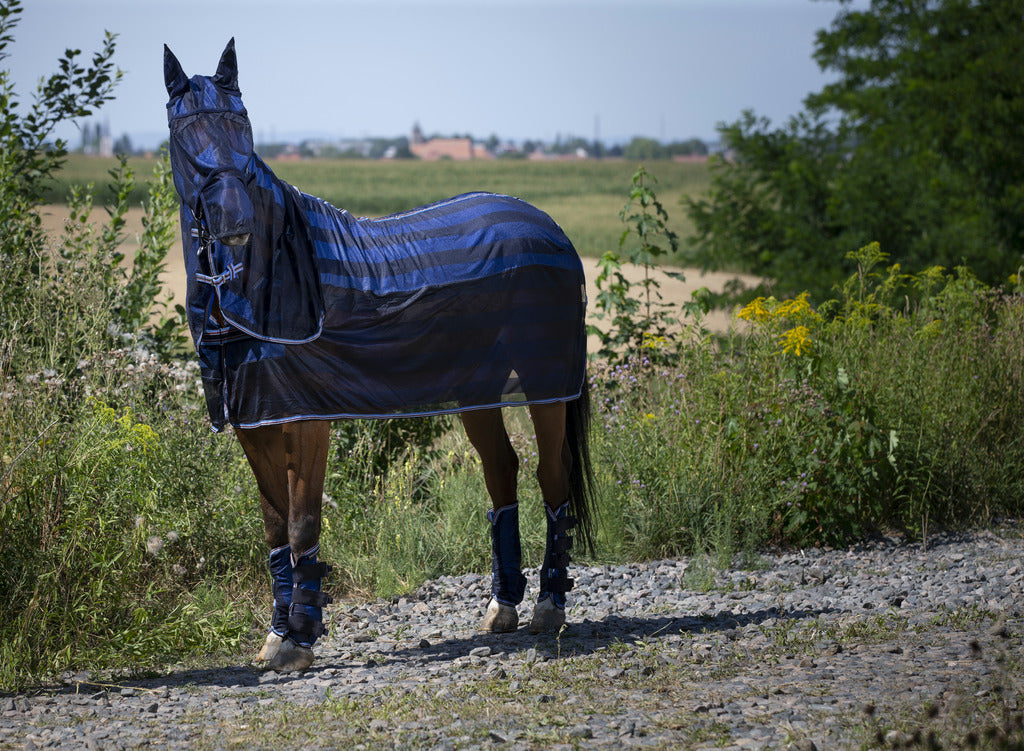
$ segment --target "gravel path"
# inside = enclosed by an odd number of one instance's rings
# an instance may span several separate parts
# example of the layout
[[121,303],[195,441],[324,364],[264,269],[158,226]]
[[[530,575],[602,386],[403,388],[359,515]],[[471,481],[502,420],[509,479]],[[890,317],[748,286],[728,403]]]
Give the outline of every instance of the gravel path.
[[1024,536],[1019,528],[929,539],[927,546],[888,540],[844,550],[814,550],[762,556],[745,567],[720,569],[698,559],[573,569],[578,583],[568,628],[558,637],[475,633],[486,599],[488,578],[471,575],[433,580],[406,598],[332,606],[329,635],[321,641],[313,669],[295,677],[259,671],[248,665],[178,670],[145,679],[69,675],[63,684],[25,694],[0,696],[0,748],[295,748],[570,748],[589,747],[793,749],[1015,747],[1024,745],[1024,647]]

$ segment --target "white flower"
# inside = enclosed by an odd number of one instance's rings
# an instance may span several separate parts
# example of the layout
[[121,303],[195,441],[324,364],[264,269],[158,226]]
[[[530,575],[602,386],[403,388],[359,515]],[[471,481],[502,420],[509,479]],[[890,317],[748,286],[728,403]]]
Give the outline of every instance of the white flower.
[[164,546],[164,542],[162,538],[158,536],[151,536],[147,541],[147,550],[150,555],[157,556],[161,551]]

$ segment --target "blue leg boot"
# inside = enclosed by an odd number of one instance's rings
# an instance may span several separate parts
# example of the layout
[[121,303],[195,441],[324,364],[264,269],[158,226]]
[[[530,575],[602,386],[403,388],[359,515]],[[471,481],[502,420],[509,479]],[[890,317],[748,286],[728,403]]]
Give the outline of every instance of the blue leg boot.
[[565,622],[566,593],[572,589],[574,582],[568,575],[568,566],[571,561],[569,553],[574,538],[568,533],[577,524],[577,518],[568,515],[568,501],[555,511],[545,504],[547,524],[545,557],[540,570],[540,596],[530,626],[530,633],[558,632]]
[[268,565],[272,580],[272,589],[274,600],[274,606],[269,633],[263,646],[257,657],[257,661],[269,661],[276,655],[288,630],[287,622],[292,593],[292,573],[291,551],[288,544],[270,551]]
[[332,569],[328,565],[317,561],[318,544],[296,558],[293,553],[291,557],[292,573],[292,587],[287,619],[287,633],[276,655],[268,663],[268,668],[282,672],[300,671],[308,668],[313,662],[313,646],[318,638],[326,632],[322,620],[322,608],[331,602],[331,598],[321,590],[321,580]]
[[518,503],[495,510],[488,510],[488,519],[491,525],[492,558],[492,594],[480,630],[501,633],[515,631],[518,626],[518,615],[516,607],[524,598],[526,579],[521,570],[522,559],[518,512]]

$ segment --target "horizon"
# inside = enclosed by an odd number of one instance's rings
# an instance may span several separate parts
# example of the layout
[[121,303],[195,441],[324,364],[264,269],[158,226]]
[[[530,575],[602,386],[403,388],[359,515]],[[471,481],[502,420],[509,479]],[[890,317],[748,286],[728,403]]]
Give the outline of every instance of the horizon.
[[[804,98],[830,80],[811,59],[815,32],[830,25],[840,3],[811,0],[490,0],[441,0],[429,3],[406,0],[299,0],[284,15],[272,0],[154,0],[142,4],[126,0],[35,0],[22,12],[6,62],[23,106],[40,78],[53,72],[66,47],[82,48],[84,61],[102,44],[104,29],[119,34],[113,62],[126,72],[111,102],[87,120],[107,123],[114,140],[126,133],[136,147],[155,147],[167,138],[161,50],[166,42],[189,74],[211,74],[229,37],[236,38],[241,87],[256,139],[263,143],[317,139],[332,140],[406,136],[417,121],[427,134],[472,134],[474,138],[553,143],[559,137],[618,144],[639,136],[665,143],[690,140],[717,141],[719,124],[738,120],[746,108],[779,124],[801,110]],[[74,123],[62,123],[55,134],[74,146],[82,139]]]

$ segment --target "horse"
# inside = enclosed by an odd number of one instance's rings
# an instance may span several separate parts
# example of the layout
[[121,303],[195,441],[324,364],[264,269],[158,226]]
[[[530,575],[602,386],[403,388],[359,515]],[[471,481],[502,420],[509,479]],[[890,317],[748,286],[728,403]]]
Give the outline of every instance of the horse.
[[457,413],[480,460],[490,505],[491,593],[479,629],[500,634],[517,630],[527,582],[522,567],[517,488],[519,462],[506,430],[501,408],[525,404],[535,427],[539,482],[546,518],[545,555],[539,571],[540,589],[528,629],[533,633],[557,632],[564,626],[573,539],[593,551],[594,484],[588,445],[590,406],[586,374],[585,287],[581,261],[569,239],[547,214],[517,198],[490,193],[469,193],[378,219],[358,218],[279,179],[255,153],[252,130],[239,88],[235,42],[228,41],[213,76],[187,76],[169,48],[164,45],[170,160],[180,211],[187,278],[186,307],[212,427],[217,432],[231,425],[253,472],[260,496],[273,598],[270,627],[256,660],[279,672],[303,671],[314,662],[313,645],[325,632],[322,609],[332,601],[322,584],[331,567],[318,559],[322,503],[332,421],[353,418],[395,418]]

